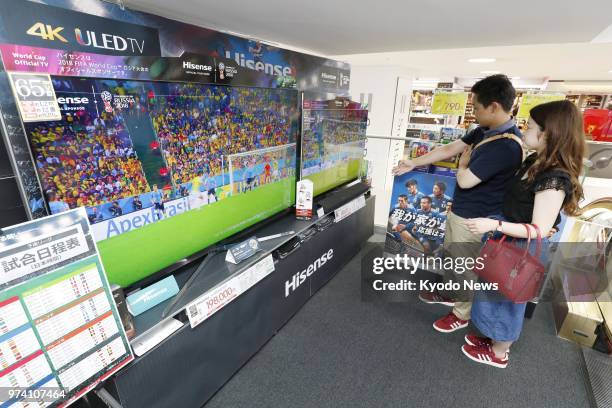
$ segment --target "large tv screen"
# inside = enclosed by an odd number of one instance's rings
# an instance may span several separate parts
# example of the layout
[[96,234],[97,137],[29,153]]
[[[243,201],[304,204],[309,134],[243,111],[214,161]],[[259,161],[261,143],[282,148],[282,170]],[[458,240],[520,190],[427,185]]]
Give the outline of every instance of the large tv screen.
[[28,123],[26,129],[50,213],[57,213],[81,206],[86,207],[100,254],[109,280],[122,286],[129,286],[293,205],[295,193],[296,138],[299,118],[297,92],[293,90],[219,86],[215,85],[90,79],[55,77],[53,83],[62,112],[61,121]]
[[341,99],[329,101],[304,101],[302,121],[301,160],[301,178],[312,180],[314,187],[314,194],[319,195],[361,177],[364,167],[364,158],[368,110],[362,109],[358,104]]

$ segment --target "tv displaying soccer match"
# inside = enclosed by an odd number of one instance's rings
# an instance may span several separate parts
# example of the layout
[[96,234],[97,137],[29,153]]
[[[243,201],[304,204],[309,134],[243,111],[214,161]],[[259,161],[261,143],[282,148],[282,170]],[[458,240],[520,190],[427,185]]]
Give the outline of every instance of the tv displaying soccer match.
[[329,101],[304,101],[302,115],[301,172],[301,178],[311,180],[314,185],[314,194],[319,195],[361,177],[365,171],[364,160],[367,120],[368,111],[362,108],[356,103],[342,99]]
[[79,206],[86,208],[109,281],[124,286],[129,286],[293,205],[295,198],[296,140],[299,114],[296,90],[220,86],[216,85],[54,77],[53,84],[62,113],[61,121],[26,123],[26,129],[50,213],[56,214]]

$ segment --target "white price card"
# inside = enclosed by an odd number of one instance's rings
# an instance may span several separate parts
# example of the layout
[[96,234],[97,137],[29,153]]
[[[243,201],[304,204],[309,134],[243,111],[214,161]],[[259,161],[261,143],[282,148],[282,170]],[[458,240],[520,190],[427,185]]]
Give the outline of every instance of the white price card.
[[335,216],[334,220],[336,223],[339,222],[365,206],[365,197],[362,195],[357,198],[335,210],[334,214]]
[[51,79],[49,74],[14,72],[9,72],[10,83],[21,115],[24,122],[35,122],[61,120],[61,113]]
[[274,262],[271,254],[221,285],[207,292],[186,306],[186,312],[192,328],[197,326],[245,292],[268,275],[274,270]]

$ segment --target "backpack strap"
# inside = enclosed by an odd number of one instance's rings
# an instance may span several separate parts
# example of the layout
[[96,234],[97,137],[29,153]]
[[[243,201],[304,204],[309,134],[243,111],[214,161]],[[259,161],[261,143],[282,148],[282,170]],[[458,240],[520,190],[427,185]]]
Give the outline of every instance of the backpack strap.
[[493,142],[500,139],[507,139],[514,140],[520,146],[521,150],[521,162],[525,159],[526,151],[521,138],[514,134],[510,133],[503,133],[505,134],[492,136],[487,138],[476,144],[476,146],[470,146],[467,154],[469,154],[471,158],[473,152],[479,147],[487,143]]
[[495,141],[501,139],[509,139],[513,140],[519,144],[522,150],[524,149],[523,145],[523,141],[517,136],[513,134],[509,133],[498,135],[487,138],[486,138],[479,143],[475,145],[472,149],[473,150],[487,143]]

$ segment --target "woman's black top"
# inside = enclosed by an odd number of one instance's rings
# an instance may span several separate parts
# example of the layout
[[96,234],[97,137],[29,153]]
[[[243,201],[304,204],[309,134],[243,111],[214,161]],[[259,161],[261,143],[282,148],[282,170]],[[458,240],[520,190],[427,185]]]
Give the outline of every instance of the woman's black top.
[[[509,184],[509,188],[506,192],[503,205],[503,215],[509,222],[522,223],[531,223],[532,219],[535,196],[536,192],[550,189],[563,190],[565,193],[564,203],[571,198],[573,190],[570,176],[566,171],[559,169],[548,169],[536,175],[533,182],[529,182],[524,176],[529,169],[535,162],[537,155],[534,153],[527,157],[518,171]],[[560,223],[560,215],[557,215],[555,226]]]

